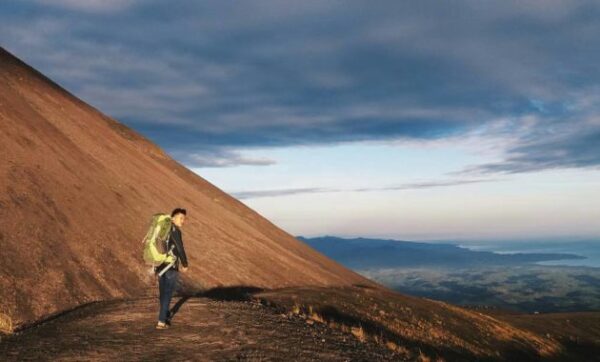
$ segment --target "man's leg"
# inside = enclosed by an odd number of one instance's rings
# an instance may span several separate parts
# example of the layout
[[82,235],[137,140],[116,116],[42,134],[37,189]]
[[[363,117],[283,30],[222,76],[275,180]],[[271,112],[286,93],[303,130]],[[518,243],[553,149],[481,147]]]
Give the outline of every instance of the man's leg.
[[159,321],[165,323],[168,321],[170,302],[174,293],[178,277],[178,272],[174,270],[169,270],[159,278],[160,304]]
[[166,314],[169,309],[169,303],[166,297],[166,290],[167,292],[166,283],[167,285],[166,277],[166,273],[159,277],[159,313],[158,318],[159,322],[166,322]]
[[171,315],[170,308],[170,303],[173,296],[177,287],[177,285],[179,277],[179,272],[175,270],[168,271],[171,273],[169,280],[168,278],[168,288],[167,292],[168,296],[168,300],[166,316],[167,316],[166,323],[170,324]]

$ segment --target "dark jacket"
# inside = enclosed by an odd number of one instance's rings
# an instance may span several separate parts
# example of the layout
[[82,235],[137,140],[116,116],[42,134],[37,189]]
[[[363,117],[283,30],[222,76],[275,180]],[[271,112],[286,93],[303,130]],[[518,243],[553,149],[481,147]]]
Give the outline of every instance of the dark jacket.
[[[181,230],[173,223],[169,239],[167,241],[167,250],[170,250],[173,245],[173,253],[177,258],[176,262],[172,268],[178,271],[180,263],[184,267],[188,267],[188,262],[183,243]],[[168,263],[164,263],[157,267],[156,272],[159,273],[162,269],[168,265]]]

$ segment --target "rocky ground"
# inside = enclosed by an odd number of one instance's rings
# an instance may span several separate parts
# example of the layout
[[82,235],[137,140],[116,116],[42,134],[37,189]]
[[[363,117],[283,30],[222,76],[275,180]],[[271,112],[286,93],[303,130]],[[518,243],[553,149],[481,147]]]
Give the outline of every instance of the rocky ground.
[[187,299],[179,299],[182,303],[173,320],[172,328],[165,330],[156,330],[157,302],[154,298],[114,302],[97,303],[80,308],[1,340],[0,351],[3,360],[15,361],[32,360],[58,360],[67,361],[100,360],[287,360],[355,361],[399,360],[398,356],[386,348],[373,343],[358,341],[353,335],[316,323],[309,324],[299,316],[280,313],[274,309],[255,302],[225,301],[194,297]]
[[600,347],[599,313],[583,313],[526,315],[493,311],[489,315],[430,300],[406,296],[382,288],[358,287],[329,288],[301,287],[272,290],[241,286],[215,288],[184,298],[176,298],[172,309],[175,313],[172,327],[167,330],[155,330],[158,305],[156,297],[94,303],[66,312],[9,336],[0,337],[0,361],[45,360],[78,361],[99,360],[189,360],[364,361],[597,361]]

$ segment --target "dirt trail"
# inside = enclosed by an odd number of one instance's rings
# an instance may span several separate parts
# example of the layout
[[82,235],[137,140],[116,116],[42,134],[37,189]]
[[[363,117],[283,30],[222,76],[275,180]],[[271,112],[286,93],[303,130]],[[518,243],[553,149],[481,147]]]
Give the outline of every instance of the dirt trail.
[[157,311],[157,300],[153,298],[92,304],[73,311],[12,336],[4,338],[0,343],[0,356],[9,360],[57,360],[68,361],[101,360],[295,360],[360,361],[387,360],[399,360],[390,351],[383,347],[370,343],[361,343],[352,336],[319,324],[309,325],[301,318],[277,313],[274,309],[253,302],[222,301],[205,298],[191,298],[184,301],[174,318],[172,327],[167,330],[154,330]]

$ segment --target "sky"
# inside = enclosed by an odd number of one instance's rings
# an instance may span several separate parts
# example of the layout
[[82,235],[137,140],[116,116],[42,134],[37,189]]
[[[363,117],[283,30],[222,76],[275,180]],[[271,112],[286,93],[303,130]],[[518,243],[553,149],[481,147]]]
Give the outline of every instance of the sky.
[[84,100],[151,139],[180,162],[294,235],[314,236],[323,235],[385,237],[409,240],[465,240],[600,239],[600,22],[600,4],[596,1],[377,1],[290,1],[20,0],[0,2],[0,45]]

